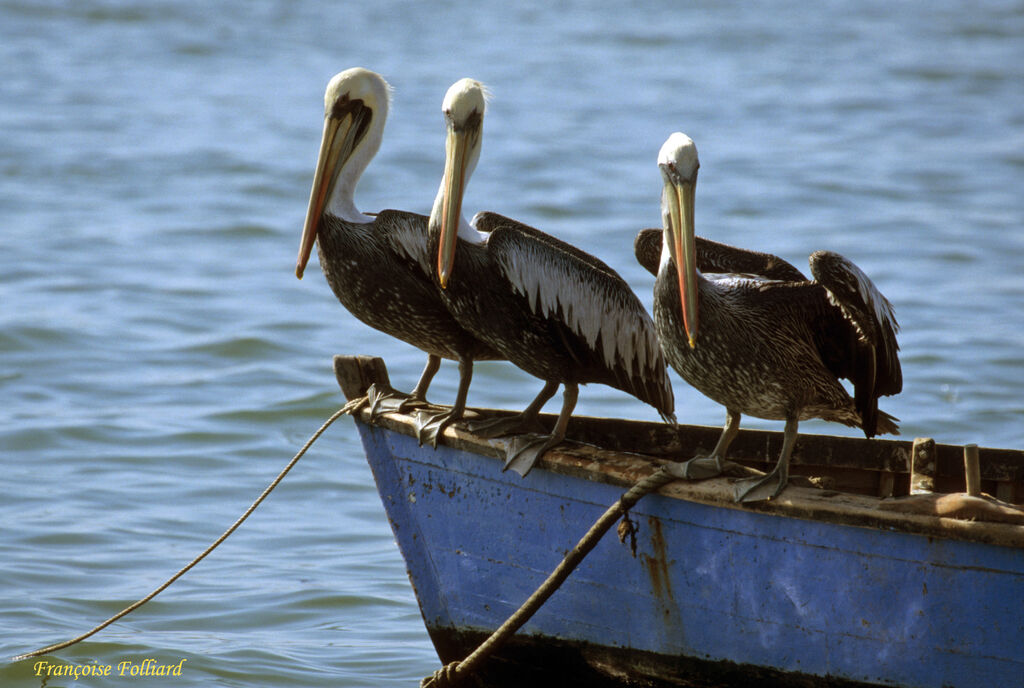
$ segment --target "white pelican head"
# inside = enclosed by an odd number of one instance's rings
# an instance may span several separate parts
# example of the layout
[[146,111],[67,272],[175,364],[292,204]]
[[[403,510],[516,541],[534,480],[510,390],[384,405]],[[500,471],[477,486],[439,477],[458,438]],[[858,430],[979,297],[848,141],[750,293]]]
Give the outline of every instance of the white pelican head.
[[325,92],[325,123],[296,268],[296,276],[301,279],[312,250],[322,215],[325,210],[351,221],[369,221],[354,206],[355,185],[380,146],[389,106],[390,88],[385,80],[377,73],[361,68],[352,68],[339,73],[330,80]]
[[429,224],[430,231],[440,231],[440,241],[437,262],[437,272],[440,285],[445,288],[452,271],[457,237],[463,224],[461,218],[462,202],[465,186],[478,161],[482,142],[482,128],[486,105],[487,93],[485,87],[478,81],[465,78],[458,81],[449,88],[443,101],[442,108],[447,127],[445,168],[442,182],[431,213]]
[[694,209],[695,191],[699,162],[696,147],[691,138],[677,131],[666,140],[659,152],[658,163],[663,179],[663,187],[661,203],[664,233],[663,248],[675,264],[679,287],[684,326],[690,348],[695,347],[698,330],[698,312]]

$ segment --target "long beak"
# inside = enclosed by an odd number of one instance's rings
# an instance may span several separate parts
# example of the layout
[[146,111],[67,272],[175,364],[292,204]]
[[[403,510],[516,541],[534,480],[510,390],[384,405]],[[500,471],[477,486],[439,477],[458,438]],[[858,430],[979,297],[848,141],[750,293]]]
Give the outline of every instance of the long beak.
[[356,142],[357,118],[350,112],[341,118],[330,116],[326,118],[307,212],[296,267],[296,277],[301,279],[312,252],[324,207],[331,196],[343,163],[349,157]]
[[442,288],[446,288],[454,263],[456,244],[465,184],[466,167],[473,134],[471,129],[456,130],[449,125],[446,141],[446,157],[441,208],[440,239],[437,263],[439,281]]
[[665,195],[667,210],[665,218],[665,241],[676,266],[684,325],[689,346],[695,348],[698,329],[698,300],[694,216],[695,181],[665,182]]

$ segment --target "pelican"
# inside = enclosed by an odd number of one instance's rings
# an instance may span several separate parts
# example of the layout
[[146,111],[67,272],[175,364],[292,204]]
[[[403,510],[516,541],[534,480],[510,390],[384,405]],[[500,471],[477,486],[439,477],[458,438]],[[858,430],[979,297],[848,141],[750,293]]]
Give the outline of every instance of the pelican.
[[[724,430],[710,457],[693,458],[683,466],[689,477],[709,477],[721,473],[727,449],[738,432],[741,414],[786,421],[783,444],[777,464],[767,476],[741,481],[736,490],[736,501],[756,501],[776,498],[787,485],[789,460],[795,443],[800,419],[819,418],[861,428],[868,438],[881,433],[899,434],[895,418],[878,410],[878,397],[901,392],[902,376],[895,333],[899,330],[891,304],[856,265],[834,252],[817,251],[809,259],[813,280],[730,274],[704,274],[698,269],[694,225],[694,197],[699,161],[693,140],[676,132],[662,146],[658,160],[664,182],[661,202],[664,239],[654,291],[654,319],[667,360],[686,381],[728,410]],[[777,265],[775,257],[729,248],[733,256],[723,263],[743,263],[749,271],[759,261]],[[853,382],[853,399],[839,381],[844,378]]]
[[325,92],[325,123],[295,273],[301,279],[315,242],[322,270],[334,294],[349,311],[365,324],[417,347],[429,354],[426,366],[410,397],[404,399],[394,390],[376,390],[372,399],[374,409],[400,410],[425,403],[427,389],[443,358],[458,361],[460,378],[455,404],[450,410],[428,416],[419,426],[419,440],[434,443],[444,427],[462,417],[472,375],[473,360],[497,358],[495,350],[459,325],[440,298],[431,277],[427,246],[427,216],[396,210],[383,210],[373,216],[360,213],[353,200],[356,184],[380,146],[389,104],[389,86],[379,74],[357,67],[334,75]]
[[470,427],[493,436],[521,432],[534,425],[540,408],[563,385],[563,404],[552,434],[543,438],[518,436],[507,449],[506,466],[525,476],[542,454],[562,441],[578,396],[578,385],[593,382],[606,384],[631,394],[654,407],[668,421],[674,422],[674,398],[652,320],[624,280],[602,261],[536,229],[495,213],[481,212],[469,223],[462,217],[462,194],[479,156],[486,96],[481,83],[465,78],[453,84],[444,97],[443,111],[447,126],[445,171],[429,220],[430,255],[435,258],[434,273],[443,298],[460,323],[518,367],[546,382],[537,398],[519,416]]

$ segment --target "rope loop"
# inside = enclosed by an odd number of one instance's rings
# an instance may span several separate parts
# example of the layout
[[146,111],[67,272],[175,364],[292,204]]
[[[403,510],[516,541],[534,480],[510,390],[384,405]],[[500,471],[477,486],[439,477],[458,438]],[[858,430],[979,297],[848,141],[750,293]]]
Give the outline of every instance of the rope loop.
[[446,665],[435,671],[432,675],[421,680],[420,684],[420,688],[454,688],[460,681],[458,673],[461,662],[455,661]]

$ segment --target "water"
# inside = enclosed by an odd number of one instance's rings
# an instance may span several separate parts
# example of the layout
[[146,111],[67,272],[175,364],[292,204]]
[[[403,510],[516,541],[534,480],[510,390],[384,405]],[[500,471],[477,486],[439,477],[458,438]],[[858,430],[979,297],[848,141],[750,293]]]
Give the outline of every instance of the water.
[[[697,231],[714,239],[774,251],[799,266],[818,247],[836,250],[855,260],[893,301],[900,321],[905,392],[881,405],[902,420],[904,435],[996,446],[1024,447],[1024,12],[1020,3],[779,2],[764,10],[734,2],[655,3],[627,12],[620,3],[378,3],[1,0],[0,5],[0,461],[0,657],[75,636],[154,588],[224,530],[341,401],[329,367],[333,353],[382,353],[398,386],[411,389],[423,365],[423,354],[360,325],[337,304],[314,264],[301,283],[292,273],[321,127],[322,90],[333,73],[357,64],[382,72],[396,89],[385,142],[356,195],[359,208],[429,211],[443,165],[442,95],[457,77],[478,77],[493,89],[482,157],[464,207],[504,212],[567,239],[617,267],[649,307],[652,280],[631,258],[635,230],[659,224],[657,150],[670,132],[682,129],[696,140],[702,157]],[[350,420],[336,424],[257,513],[225,545],[151,604],[59,657],[78,664],[185,660],[182,677],[79,679],[77,685],[270,686],[412,686],[437,664]],[[478,365],[469,404],[521,408],[540,383],[500,363]],[[654,411],[613,390],[589,386],[582,391],[579,412],[656,420]],[[679,419],[718,426],[724,411],[676,380]],[[41,686],[29,662],[0,665],[0,685]],[[456,372],[447,364],[431,389],[437,401],[455,397]],[[807,422],[807,431],[845,433],[846,428]],[[745,418],[745,427],[778,425]]]

